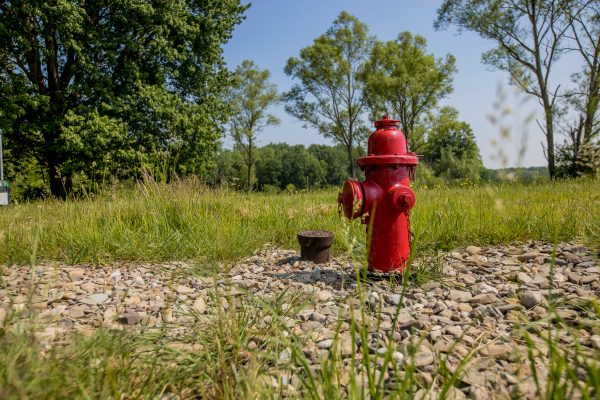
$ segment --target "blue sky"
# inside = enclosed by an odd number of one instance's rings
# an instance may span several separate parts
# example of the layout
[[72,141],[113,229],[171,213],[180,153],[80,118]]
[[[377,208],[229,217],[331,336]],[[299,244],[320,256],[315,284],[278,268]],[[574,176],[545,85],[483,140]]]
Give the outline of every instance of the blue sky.
[[[456,57],[458,72],[454,79],[454,92],[441,103],[455,107],[460,112],[460,119],[469,123],[474,130],[484,163],[487,167],[496,168],[506,165],[497,158],[500,151],[508,155],[508,166],[541,166],[546,164],[541,145],[545,139],[534,121],[528,124],[523,123],[532,112],[539,118],[542,113],[536,99],[528,99],[507,84],[507,74],[500,71],[491,71],[490,67],[481,63],[481,53],[492,47],[491,43],[470,32],[465,32],[460,35],[454,30],[437,32],[433,28],[437,8],[443,1],[436,0],[255,0],[246,13],[246,20],[236,27],[233,38],[225,47],[224,56],[229,67],[233,68],[245,59],[254,60],[260,68],[271,70],[272,80],[281,92],[287,91],[295,82],[282,71],[289,57],[297,57],[300,49],[311,44],[315,38],[326,31],[341,11],[346,10],[360,19],[379,40],[392,40],[403,30],[424,36],[428,42],[428,51],[440,58],[449,52]],[[273,107],[272,112],[281,119],[281,125],[267,128],[259,135],[259,145],[275,142],[285,142],[295,144],[332,143],[287,114],[282,105]],[[489,115],[498,115],[499,89],[506,95],[501,108],[509,107],[512,111],[502,123],[511,129],[511,137],[500,140],[500,126],[489,121]],[[573,68],[568,59],[557,64],[555,81],[568,85],[570,72]],[[518,157],[519,150],[525,146],[524,156]],[[491,144],[495,139],[500,145]]]

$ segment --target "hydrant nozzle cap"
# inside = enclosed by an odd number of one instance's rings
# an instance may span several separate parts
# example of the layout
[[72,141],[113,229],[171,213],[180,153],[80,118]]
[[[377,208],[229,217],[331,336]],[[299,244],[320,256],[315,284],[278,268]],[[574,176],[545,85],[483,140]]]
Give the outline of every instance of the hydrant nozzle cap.
[[392,119],[390,115],[388,114],[381,119],[376,121],[375,122],[374,124],[377,129],[390,128],[397,128],[399,124],[399,120]]

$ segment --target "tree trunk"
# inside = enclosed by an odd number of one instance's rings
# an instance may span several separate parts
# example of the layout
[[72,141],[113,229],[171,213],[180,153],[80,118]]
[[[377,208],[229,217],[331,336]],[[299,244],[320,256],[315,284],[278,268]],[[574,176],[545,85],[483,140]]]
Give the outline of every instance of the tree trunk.
[[251,180],[251,171],[253,163],[252,154],[252,141],[250,137],[248,147],[247,173],[247,189],[248,193],[250,193],[252,189]]
[[549,175],[551,179],[556,179],[555,157],[554,142],[553,119],[553,110],[549,107],[545,107],[546,130],[547,148],[547,153],[548,169]]
[[72,180],[70,176],[61,176],[59,168],[59,163],[56,158],[54,154],[48,154],[46,162],[51,194],[54,197],[65,200],[72,187]]
[[251,169],[252,165],[253,164],[249,163],[247,165],[247,190],[250,194],[251,190]]
[[[597,112],[600,100],[599,98],[600,94],[598,92],[597,83],[590,83],[591,87],[588,91],[587,99],[586,104],[586,112],[584,124],[584,128],[583,143],[588,144],[590,143],[592,138],[593,132],[594,122],[594,118]],[[598,78],[595,74],[591,74],[590,79],[591,82],[595,82]]]
[[352,150],[352,146],[348,146],[347,149],[348,157],[350,168],[350,170],[352,178],[356,178],[356,169],[353,157]]

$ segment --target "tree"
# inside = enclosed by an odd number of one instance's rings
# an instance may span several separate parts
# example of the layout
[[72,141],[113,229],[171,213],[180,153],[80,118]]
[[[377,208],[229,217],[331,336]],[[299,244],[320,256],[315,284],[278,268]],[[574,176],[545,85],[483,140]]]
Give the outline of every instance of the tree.
[[443,107],[437,115],[431,117],[431,128],[423,154],[425,163],[431,166],[435,175],[450,179],[468,178],[478,180],[483,169],[480,153],[472,129],[469,124],[458,120],[458,112],[450,107]]
[[585,119],[584,114],[579,114],[579,119],[563,128],[566,134],[566,138],[565,142],[557,147],[556,161],[557,169],[557,175],[560,177],[577,177],[586,175],[593,176],[600,173],[600,140],[589,138],[585,132]]
[[217,154],[216,170],[213,179],[211,183],[230,186],[234,188],[238,188],[239,183],[243,181],[244,176],[242,174],[244,166],[243,156],[238,151],[227,149],[221,149]]
[[155,2],[115,0],[110,2],[63,0],[9,0],[0,3],[0,110],[0,126],[6,133],[13,155],[35,158],[44,169],[52,195],[64,197],[70,191],[73,176],[78,170],[90,175],[99,169],[130,176],[143,167],[153,164],[157,154],[168,154],[185,173],[201,173],[209,167],[228,111],[222,96],[229,74],[223,65],[221,45],[227,41],[246,8],[237,0],[210,2],[199,0],[167,0]]
[[258,183],[261,188],[267,185],[284,189],[290,185],[296,188],[322,187],[326,182],[327,169],[321,162],[302,145],[296,145],[292,146],[284,143],[266,145],[260,149],[260,156],[256,165],[256,174]]
[[400,119],[401,127],[413,151],[418,152],[424,147],[426,130],[423,125],[423,120],[429,112],[436,108],[438,101],[452,92],[452,76],[456,72],[455,61],[453,55],[448,55],[443,59],[436,59],[433,55],[426,52],[426,40],[421,35],[414,36],[408,32],[402,32],[396,40],[387,42],[375,42],[370,58],[361,76],[365,83],[365,94],[373,117],[378,118],[385,114],[392,113]]
[[308,147],[308,152],[314,156],[321,164],[327,173],[325,174],[327,185],[334,186],[339,186],[343,184],[349,173],[346,153],[343,145],[340,144],[333,146],[313,144]]
[[[546,153],[550,177],[554,178],[556,174],[554,144],[554,132],[560,85],[552,86],[551,73],[561,53],[561,45],[570,26],[564,13],[564,7],[575,4],[566,0],[445,0],[439,9],[435,25],[437,29],[446,27],[450,24],[456,25],[461,29],[471,30],[494,42],[497,46],[483,55],[483,62],[496,68],[509,73],[511,82],[527,93],[537,98],[544,111],[544,124],[539,124],[546,138]],[[573,14],[578,15],[580,10],[574,9]]]
[[577,87],[566,93],[568,102],[574,110],[576,115],[575,121],[563,128],[567,135],[567,141],[559,147],[557,157],[561,173],[570,176],[576,176],[586,173],[594,172],[592,167],[597,164],[600,143],[595,143],[600,133],[598,110],[600,103],[600,3],[587,0],[574,0],[575,6],[565,8],[570,28],[567,34],[571,44],[565,49],[579,55],[583,63],[581,71],[573,74],[572,78]]
[[231,135],[236,145],[242,152],[247,170],[247,190],[252,191],[252,170],[255,160],[255,148],[258,134],[266,127],[280,124],[279,119],[274,115],[267,113],[267,109],[278,102],[280,98],[275,85],[269,82],[270,74],[269,70],[259,70],[251,60],[246,60],[236,68],[234,75],[234,83],[231,94],[231,102],[233,113],[230,123]]
[[369,130],[362,122],[361,117],[364,111],[365,101],[363,95],[363,84],[358,78],[359,72],[368,57],[373,40],[368,34],[367,27],[356,18],[346,12],[342,12],[325,33],[314,40],[313,44],[301,50],[298,58],[290,58],[285,68],[285,74],[300,81],[285,95],[286,111],[304,123],[306,127],[316,128],[320,134],[344,145],[346,150],[352,176],[357,176],[353,149],[361,144],[368,134]]

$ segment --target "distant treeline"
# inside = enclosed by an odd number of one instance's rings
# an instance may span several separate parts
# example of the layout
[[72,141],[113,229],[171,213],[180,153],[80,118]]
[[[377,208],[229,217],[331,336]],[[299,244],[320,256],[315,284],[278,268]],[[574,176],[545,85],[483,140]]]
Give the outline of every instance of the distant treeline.
[[[252,171],[252,186],[259,191],[291,191],[299,189],[316,189],[342,185],[351,173],[348,164],[344,146],[340,145],[333,146],[318,144],[308,146],[283,143],[272,143],[257,149],[255,167]],[[475,168],[471,167],[461,159],[450,154],[436,162],[423,156],[417,169],[416,186],[433,186],[441,184],[450,184],[455,181],[476,183],[509,181],[530,182],[542,179],[548,179],[548,171],[546,167],[487,169],[477,164]],[[224,149],[218,153],[215,175],[209,180],[213,185],[224,185],[239,189],[246,187],[247,168],[240,152],[235,149]],[[365,156],[364,150],[358,148],[355,157]]]
[[482,174],[482,179],[488,182],[514,181],[525,182],[530,182],[549,179],[548,167],[513,167],[515,168],[491,169],[485,169]]
[[[342,145],[333,146],[314,144],[307,147],[303,145],[291,145],[286,143],[269,144],[256,150],[256,163],[251,174],[252,186],[260,190],[272,191],[327,187],[341,185],[350,175],[346,151]],[[235,187],[247,187],[247,167],[240,152],[235,149],[223,149],[218,155],[215,179],[216,184],[225,184]],[[356,156],[363,156],[358,148]]]

